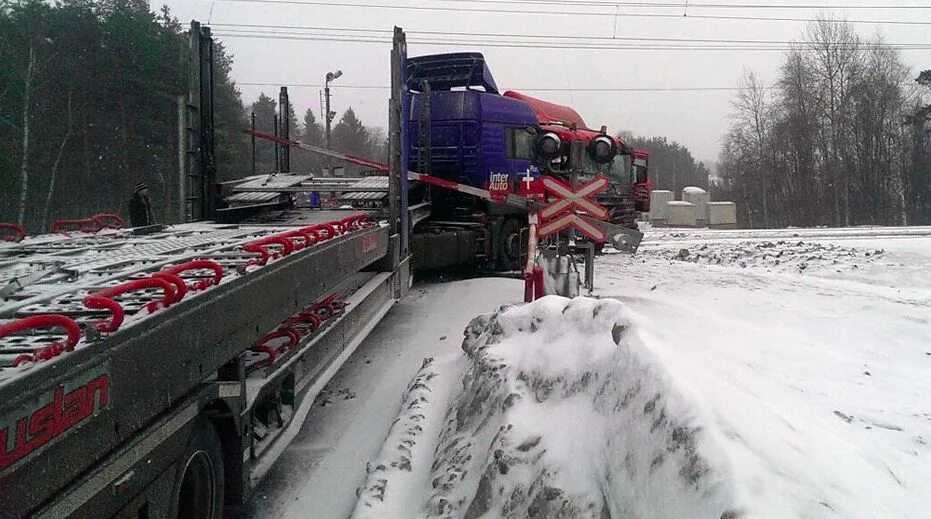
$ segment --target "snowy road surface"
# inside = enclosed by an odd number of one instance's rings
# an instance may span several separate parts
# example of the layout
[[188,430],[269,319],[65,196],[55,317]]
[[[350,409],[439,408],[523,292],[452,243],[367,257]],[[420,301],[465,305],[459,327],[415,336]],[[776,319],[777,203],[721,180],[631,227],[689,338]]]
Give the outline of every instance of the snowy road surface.
[[522,299],[522,282],[511,279],[481,279],[469,281],[413,287],[405,298],[394,307],[337,374],[317,401],[299,434],[280,457],[258,489],[249,506],[249,515],[258,518],[346,518],[351,513],[356,501],[356,490],[364,481],[366,463],[378,454],[392,421],[396,418],[404,390],[427,356],[459,355],[464,329],[475,315],[489,311],[506,302],[515,303]]
[[[619,300],[639,343],[654,362],[656,374],[673,387],[693,423],[700,426],[710,465],[725,474],[736,510],[748,517],[929,517],[931,499],[931,228],[899,229],[798,229],[778,231],[650,231],[637,257],[610,254],[599,259],[596,295]],[[416,287],[381,323],[330,385],[330,390],[311,413],[299,436],[281,458],[251,504],[254,516],[347,517],[357,504],[356,489],[366,481],[366,463],[401,458],[384,441],[389,432],[396,441],[417,424],[423,437],[440,436],[446,410],[462,387],[460,378],[469,365],[461,350],[462,332],[472,317],[520,299],[521,283],[511,280],[485,279]],[[413,448],[414,467],[390,474],[384,510],[395,516],[407,503],[425,503],[432,492],[431,467],[415,463],[425,455],[423,445]],[[416,401],[424,409],[398,417],[405,390],[427,356],[436,358],[421,374],[429,391],[415,387],[404,406]],[[404,510],[403,518],[427,516],[426,510]],[[378,494],[378,487],[365,486],[363,500]]]

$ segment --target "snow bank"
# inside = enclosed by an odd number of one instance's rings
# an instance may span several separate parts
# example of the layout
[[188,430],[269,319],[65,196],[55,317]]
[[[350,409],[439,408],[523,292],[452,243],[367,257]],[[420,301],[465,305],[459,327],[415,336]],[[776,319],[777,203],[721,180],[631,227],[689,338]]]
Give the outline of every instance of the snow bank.
[[[361,489],[354,517],[738,517],[732,471],[714,435],[697,407],[664,375],[664,369],[640,341],[623,304],[615,300],[571,299],[550,296],[528,305],[509,307],[475,318],[466,329],[463,349],[469,362],[456,395],[433,397],[444,390],[427,363],[411,384],[399,418],[392,427],[381,455],[371,464],[367,480]],[[431,433],[424,424],[441,429]]]
[[461,359],[449,359],[437,362],[433,357],[424,359],[422,367],[408,385],[403,398],[399,416],[392,424],[387,438],[377,459],[367,464],[365,482],[357,491],[358,498],[353,517],[376,519],[380,518],[407,517],[420,506],[411,502],[424,494],[425,482],[444,416],[449,393],[455,386],[462,372]]
[[753,242],[749,241],[733,243],[705,243],[652,248],[648,246],[642,249],[645,256],[658,256],[665,259],[684,261],[694,263],[751,268],[761,268],[769,271],[802,273],[816,271],[833,271],[839,273],[858,269],[879,260],[885,252],[881,249],[861,249],[846,247],[831,243],[781,240]]

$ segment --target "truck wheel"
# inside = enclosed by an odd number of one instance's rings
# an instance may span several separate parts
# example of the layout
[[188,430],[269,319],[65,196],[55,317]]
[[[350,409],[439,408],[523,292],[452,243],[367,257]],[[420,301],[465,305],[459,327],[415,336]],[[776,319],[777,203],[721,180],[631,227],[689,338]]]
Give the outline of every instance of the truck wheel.
[[174,497],[176,519],[218,519],[222,517],[224,490],[224,471],[220,439],[214,427],[207,418],[200,416],[195,420],[193,430],[184,453],[180,459]]
[[520,269],[520,259],[521,255],[520,244],[520,234],[521,224],[517,219],[509,218],[501,226],[498,236],[497,251],[498,249],[498,269],[502,271],[511,271]]

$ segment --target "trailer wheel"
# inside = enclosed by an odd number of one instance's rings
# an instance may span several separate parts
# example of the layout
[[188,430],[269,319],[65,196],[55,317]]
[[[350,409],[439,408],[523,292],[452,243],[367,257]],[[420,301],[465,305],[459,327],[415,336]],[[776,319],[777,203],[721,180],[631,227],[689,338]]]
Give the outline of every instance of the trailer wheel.
[[222,517],[224,493],[224,472],[220,439],[214,427],[207,418],[200,416],[195,421],[191,436],[184,454],[180,459],[174,497],[176,519],[218,519]]
[[520,248],[521,242],[520,237],[521,223],[517,219],[509,218],[501,226],[498,235],[497,252],[498,250],[498,269],[504,271],[511,271],[520,269],[520,262],[521,252]]

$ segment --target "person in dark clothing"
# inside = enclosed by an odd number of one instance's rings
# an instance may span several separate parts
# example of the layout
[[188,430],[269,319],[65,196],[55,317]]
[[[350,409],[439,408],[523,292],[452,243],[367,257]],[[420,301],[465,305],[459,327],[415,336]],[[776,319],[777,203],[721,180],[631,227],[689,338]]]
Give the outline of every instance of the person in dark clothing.
[[156,224],[152,203],[148,193],[148,186],[144,183],[140,183],[135,186],[134,192],[129,201],[129,210],[130,220],[132,227],[140,227],[152,225]]

